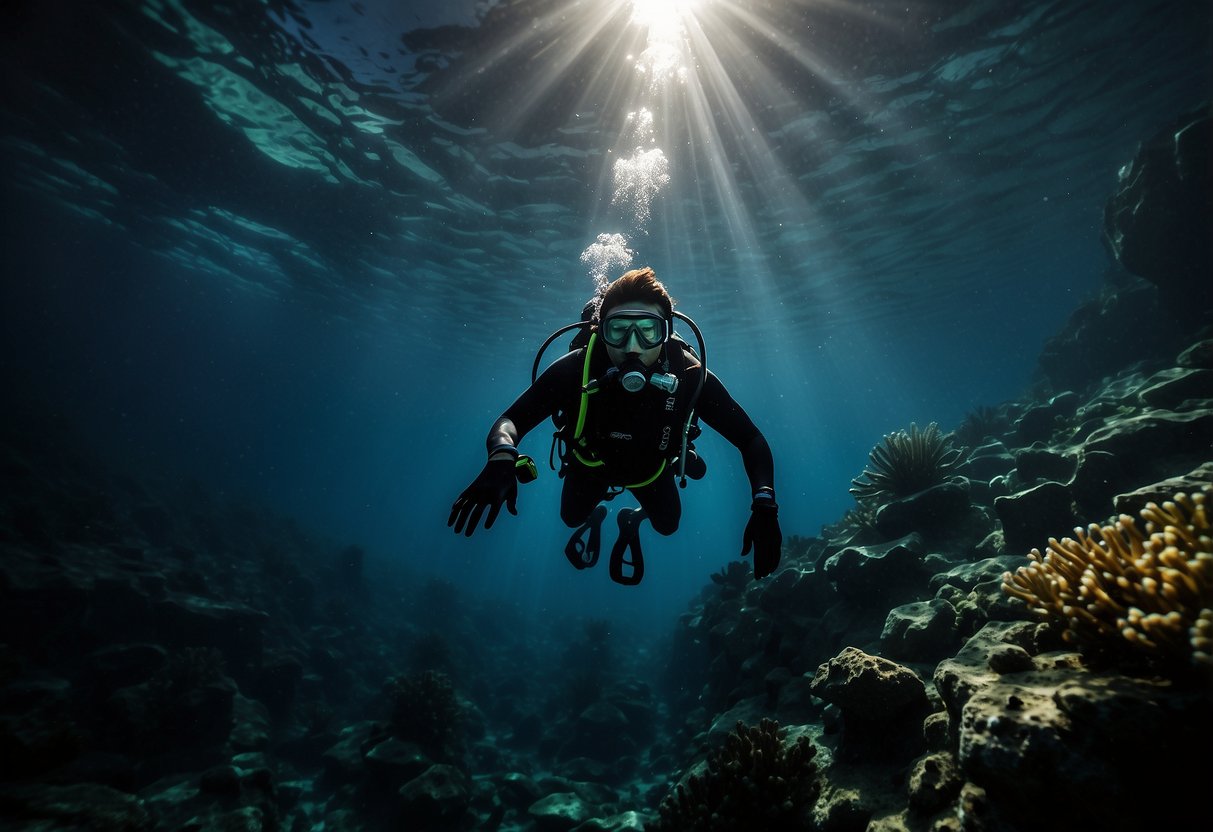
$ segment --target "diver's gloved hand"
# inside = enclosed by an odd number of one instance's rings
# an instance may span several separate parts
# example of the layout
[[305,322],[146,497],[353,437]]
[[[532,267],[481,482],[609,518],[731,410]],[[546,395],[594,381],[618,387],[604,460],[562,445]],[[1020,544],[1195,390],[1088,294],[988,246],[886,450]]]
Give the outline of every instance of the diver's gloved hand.
[[774,495],[766,492],[759,492],[752,503],[751,516],[744,531],[742,557],[748,555],[752,547],[754,551],[754,578],[760,579],[772,574],[779,565],[781,557],[782,535],[778,520],[778,507],[774,499]]
[[504,502],[511,514],[516,515],[517,484],[514,459],[489,460],[473,483],[466,488],[455,502],[448,519],[448,527],[453,526],[456,534],[463,532],[470,537],[475,530],[486,507],[488,512],[484,525],[486,530],[492,527]]

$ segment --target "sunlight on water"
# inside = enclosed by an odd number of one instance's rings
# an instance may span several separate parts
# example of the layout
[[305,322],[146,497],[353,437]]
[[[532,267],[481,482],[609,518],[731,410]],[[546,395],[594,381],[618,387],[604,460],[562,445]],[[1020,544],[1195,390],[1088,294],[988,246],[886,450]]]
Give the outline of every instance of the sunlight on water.
[[632,0],[632,21],[646,28],[649,32],[651,40],[672,40],[682,33],[684,19],[694,15],[696,9],[704,5],[698,0]]
[[[735,0],[666,0],[633,0],[628,18],[612,17],[621,30],[642,30],[643,48],[622,57],[633,76],[617,80],[604,102],[627,116],[609,161],[611,219],[624,247],[668,245],[669,240],[650,240],[649,227],[663,193],[691,186],[698,199],[670,204],[665,210],[683,228],[709,228],[712,213],[723,220],[724,237],[707,250],[735,262],[750,261],[759,244],[752,212],[760,207],[773,217],[793,216],[812,221],[814,210],[797,190],[786,186],[792,179],[776,159],[755,112],[794,106],[795,96],[766,65],[766,58],[741,33],[746,31],[784,58],[790,58],[828,83],[829,72],[799,45],[781,34],[779,25]],[[750,290],[744,301],[757,307],[771,300],[771,275],[749,263]],[[738,185],[738,175],[754,179],[765,206],[754,205]],[[764,81],[759,101],[740,87],[738,79]],[[601,268],[602,258],[591,256],[582,260],[591,268]],[[638,260],[651,264],[653,255],[639,251]],[[600,285],[603,274],[591,273],[591,278]]]
[[693,0],[633,0],[631,21],[647,30],[647,46],[635,63],[637,70],[647,78],[649,93],[655,92],[665,83],[671,80],[685,81],[688,73],[689,52],[686,41],[686,22],[693,20],[694,10],[699,4]]

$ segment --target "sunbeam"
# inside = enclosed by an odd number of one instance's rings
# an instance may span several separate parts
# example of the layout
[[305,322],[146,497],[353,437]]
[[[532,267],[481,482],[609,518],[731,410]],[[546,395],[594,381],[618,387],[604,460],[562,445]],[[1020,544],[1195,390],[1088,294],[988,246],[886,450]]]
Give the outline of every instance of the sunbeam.
[[[812,218],[812,205],[770,140],[774,117],[795,108],[811,111],[822,93],[838,95],[844,71],[814,51],[807,37],[849,16],[871,25],[873,10],[844,2],[743,3],[738,0],[603,0],[571,6],[554,4],[503,39],[500,30],[490,49],[469,42],[466,61],[443,75],[437,95],[448,100],[482,98],[487,79],[507,76],[516,80],[504,94],[494,87],[495,130],[527,136],[539,127],[579,132],[592,127],[616,136],[595,180],[589,170],[595,234],[627,232],[634,248],[649,235],[655,212],[676,208],[663,222],[715,228],[728,238],[712,248],[716,251],[751,252],[756,244],[755,223]],[[670,185],[694,196],[695,204],[678,207],[662,204]],[[794,87],[774,69],[795,66]],[[851,107],[861,113],[865,102],[853,100]]]

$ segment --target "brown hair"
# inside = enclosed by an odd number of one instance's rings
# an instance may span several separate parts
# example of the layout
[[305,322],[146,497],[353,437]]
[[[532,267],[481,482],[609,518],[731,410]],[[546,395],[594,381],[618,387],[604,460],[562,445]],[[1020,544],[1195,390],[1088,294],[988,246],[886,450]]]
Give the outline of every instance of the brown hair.
[[649,303],[654,304],[661,308],[663,316],[668,320],[672,320],[674,301],[664,286],[657,278],[651,267],[630,270],[606,286],[595,316],[595,324],[601,320],[601,314],[604,309],[611,309],[630,302]]

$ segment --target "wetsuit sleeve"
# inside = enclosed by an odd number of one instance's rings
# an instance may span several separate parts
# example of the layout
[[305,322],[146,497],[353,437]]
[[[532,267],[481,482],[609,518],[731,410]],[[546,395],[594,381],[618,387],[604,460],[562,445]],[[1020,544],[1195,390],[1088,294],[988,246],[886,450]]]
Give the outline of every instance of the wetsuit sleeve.
[[503,444],[515,445],[531,430],[544,420],[554,415],[569,398],[580,390],[580,376],[583,367],[584,355],[583,349],[566,354],[550,365],[502,414],[495,422],[486,439],[486,445],[489,451]]
[[740,451],[752,492],[756,492],[762,487],[774,488],[774,467],[772,453],[765,438],[742,407],[738,404],[717,377],[709,370],[696,409],[702,421],[719,433]]

